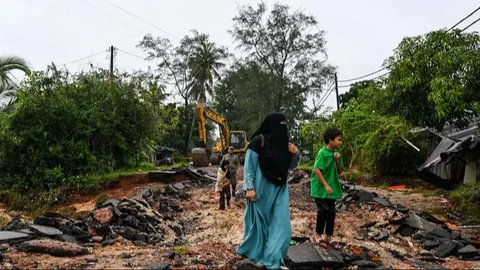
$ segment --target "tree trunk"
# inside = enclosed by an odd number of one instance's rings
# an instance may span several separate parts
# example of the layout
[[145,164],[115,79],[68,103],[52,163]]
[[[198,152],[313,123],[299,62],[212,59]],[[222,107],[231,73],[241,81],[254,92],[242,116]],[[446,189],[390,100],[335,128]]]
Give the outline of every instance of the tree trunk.
[[189,139],[190,135],[189,134],[189,127],[188,122],[189,124],[188,118],[188,114],[189,110],[188,105],[188,98],[189,97],[185,98],[185,106],[183,114],[184,114],[183,119],[183,125],[185,125],[185,137],[184,146],[185,146],[184,153],[186,157],[189,153],[188,154]]

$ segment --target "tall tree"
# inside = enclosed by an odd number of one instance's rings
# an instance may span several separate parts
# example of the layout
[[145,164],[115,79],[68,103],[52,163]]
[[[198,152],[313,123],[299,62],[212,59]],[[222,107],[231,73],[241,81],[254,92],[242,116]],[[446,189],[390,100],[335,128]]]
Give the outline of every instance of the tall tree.
[[199,42],[193,45],[189,58],[188,65],[190,69],[191,83],[190,83],[192,99],[206,101],[207,94],[213,97],[213,89],[214,79],[220,79],[219,69],[225,65],[225,64],[220,61],[228,56],[225,48],[216,46],[215,43],[207,41],[209,37],[204,35],[199,41]]
[[12,80],[12,76],[11,72],[17,70],[23,71],[27,74],[31,73],[30,72],[29,68],[25,60],[19,57],[13,56],[0,56],[0,99],[12,96],[12,95],[16,89],[16,83]]
[[[255,61],[272,74],[284,80],[283,86],[275,93],[275,109],[280,111],[285,102],[285,97],[293,95],[318,97],[321,95],[321,90],[334,72],[334,68],[326,62],[326,56],[324,32],[318,29],[317,21],[314,17],[298,11],[291,12],[287,5],[275,4],[268,15],[265,3],[261,3],[255,8],[249,5],[240,8],[238,15],[233,18],[234,24],[231,33],[240,48],[245,50],[248,54],[248,60]],[[296,87],[288,87],[290,83]]]
[[476,33],[464,33],[458,30],[451,31],[441,30],[422,35],[403,39],[396,49],[394,55],[385,62],[391,71],[386,81],[388,94],[387,105],[390,111],[394,111],[416,126],[423,126],[441,129],[447,122],[460,126],[465,125],[469,118],[480,113],[480,36]]
[[157,64],[157,76],[163,80],[167,84],[174,88],[176,92],[183,100],[184,105],[181,120],[183,126],[184,138],[184,153],[187,154],[189,141],[189,124],[192,116],[192,112],[190,104],[192,85],[191,81],[192,75],[192,71],[189,65],[189,60],[194,49],[194,46],[208,40],[208,36],[204,34],[199,34],[197,31],[193,30],[191,35],[186,35],[180,41],[179,45],[175,46],[171,43],[169,39],[157,37],[155,38],[151,35],[146,35],[137,46],[143,49],[147,55],[146,59]]

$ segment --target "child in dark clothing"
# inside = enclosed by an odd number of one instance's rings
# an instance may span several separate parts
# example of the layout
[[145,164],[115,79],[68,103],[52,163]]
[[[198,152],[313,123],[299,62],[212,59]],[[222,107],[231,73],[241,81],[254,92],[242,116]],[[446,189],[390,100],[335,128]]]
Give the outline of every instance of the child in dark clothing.
[[226,201],[227,207],[230,207],[231,192],[230,189],[230,173],[229,168],[230,164],[228,160],[223,160],[220,167],[217,172],[217,181],[215,187],[215,192],[220,193],[219,208],[221,210],[225,210],[225,203]]
[[342,199],[342,191],[338,176],[342,173],[343,161],[338,150],[342,145],[342,133],[337,129],[328,129],[324,135],[324,141],[326,145],[321,148],[317,155],[311,177],[311,196],[314,198],[318,208],[316,230],[313,239],[316,243],[324,242],[324,244],[329,244],[334,230],[334,223],[336,214],[335,205],[335,200]]

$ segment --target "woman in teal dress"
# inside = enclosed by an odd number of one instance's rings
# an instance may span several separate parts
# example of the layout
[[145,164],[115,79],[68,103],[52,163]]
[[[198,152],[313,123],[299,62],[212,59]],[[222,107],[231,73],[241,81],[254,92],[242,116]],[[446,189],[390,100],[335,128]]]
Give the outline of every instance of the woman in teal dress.
[[244,178],[243,189],[247,191],[246,205],[244,219],[244,241],[237,250],[238,254],[245,256],[258,264],[270,269],[279,269],[288,250],[291,237],[291,227],[289,209],[289,195],[287,181],[288,170],[293,168],[297,165],[299,158],[299,152],[296,146],[290,143],[285,116],[280,113],[270,113],[264,120],[261,126],[253,136],[246,154],[244,169]]

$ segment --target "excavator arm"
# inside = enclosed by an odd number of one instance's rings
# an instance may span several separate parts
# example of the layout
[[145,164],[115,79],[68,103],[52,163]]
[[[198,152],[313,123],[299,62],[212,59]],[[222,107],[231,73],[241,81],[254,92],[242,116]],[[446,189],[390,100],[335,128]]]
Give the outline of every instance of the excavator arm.
[[207,140],[206,120],[209,119],[219,125],[221,133],[221,137],[222,143],[225,142],[222,146],[222,150],[230,144],[230,131],[226,119],[221,115],[210,108],[205,106],[203,102],[199,101],[196,108],[198,117],[199,131],[199,136],[206,148]]

